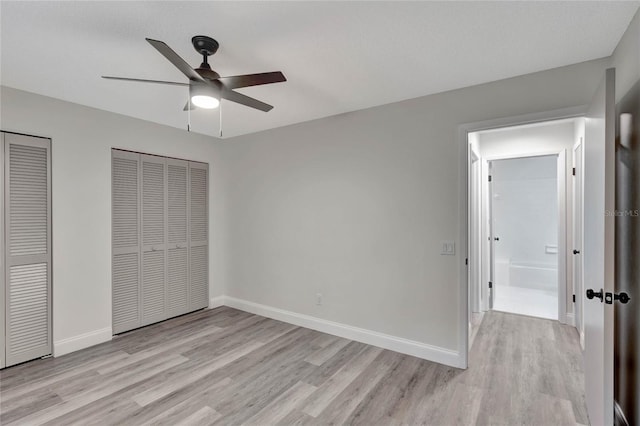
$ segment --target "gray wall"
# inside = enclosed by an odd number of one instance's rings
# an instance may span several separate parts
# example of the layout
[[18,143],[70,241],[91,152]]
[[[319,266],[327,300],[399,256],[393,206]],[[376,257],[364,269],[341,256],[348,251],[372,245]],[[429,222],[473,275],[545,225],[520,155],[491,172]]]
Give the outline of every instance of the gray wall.
[[[458,125],[466,123],[572,106],[588,103],[610,59],[603,59],[346,114],[223,141],[8,88],[2,87],[1,129],[52,137],[53,175],[54,348],[58,354],[103,340],[110,335],[111,317],[110,222],[110,147],[115,147],[209,162],[211,173],[210,296],[225,295],[455,350],[458,346],[458,267],[464,256],[440,256],[440,240],[460,241]],[[613,58],[625,83],[638,73],[637,31],[638,15]],[[315,304],[318,291],[325,297],[321,307]]]
[[622,98],[640,78],[640,11],[638,11],[632,20],[629,26],[618,45],[613,53],[610,66],[616,67],[616,103]]
[[111,151],[112,147],[206,162],[210,163],[210,296],[223,295],[225,280],[226,231],[224,209],[225,183],[224,166],[217,153],[215,139],[136,119],[9,88],[1,87],[2,106],[0,127],[4,130],[52,138],[53,306],[53,329],[54,351],[56,355],[111,338]]
[[[455,350],[458,350],[458,268],[465,255],[440,256],[441,240],[460,240],[458,126],[465,123],[588,104],[609,61],[605,59],[584,63],[332,117],[236,138],[228,146],[228,222],[230,235],[227,294],[245,300]],[[316,306],[316,292],[324,294],[324,305]]]

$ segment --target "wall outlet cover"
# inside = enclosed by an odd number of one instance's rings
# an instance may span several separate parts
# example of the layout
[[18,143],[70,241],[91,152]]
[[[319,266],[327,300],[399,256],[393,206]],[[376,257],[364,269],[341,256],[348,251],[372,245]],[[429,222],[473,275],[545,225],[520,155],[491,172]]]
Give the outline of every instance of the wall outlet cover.
[[455,255],[455,242],[453,241],[442,241],[441,244],[441,255]]

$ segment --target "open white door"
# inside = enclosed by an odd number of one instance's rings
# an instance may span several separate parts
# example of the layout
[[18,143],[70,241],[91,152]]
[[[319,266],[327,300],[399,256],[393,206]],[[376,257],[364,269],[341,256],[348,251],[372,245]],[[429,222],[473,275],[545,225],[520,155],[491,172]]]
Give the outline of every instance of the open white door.
[[584,350],[583,298],[584,293],[583,276],[583,259],[582,255],[583,251],[583,214],[584,210],[583,197],[583,137],[573,146],[573,188],[572,192],[573,200],[572,204],[573,218],[573,246],[572,250],[573,290],[575,296],[574,313],[575,325],[579,333],[581,346]]
[[584,366],[585,376],[585,394],[589,418],[592,425],[609,425],[613,423],[613,352],[614,348],[613,319],[613,306],[604,302],[614,292],[614,239],[615,225],[613,212],[615,205],[615,69],[608,69],[590,105],[586,119],[584,151],[584,283],[586,291],[583,295],[585,339]]
[[481,266],[480,275],[481,279],[480,292],[480,310],[484,312],[489,311],[489,281],[491,281],[490,272],[491,259],[490,256],[490,237],[491,233],[490,229],[489,198],[489,188],[488,184],[489,168],[489,162],[485,159],[480,159],[480,166],[480,229],[481,233],[480,238],[480,254]]
[[493,162],[489,161],[488,164],[489,173],[488,178],[488,196],[487,200],[488,220],[489,238],[488,236],[489,244],[489,275],[488,290],[489,310],[493,310],[495,299],[496,284],[495,277],[495,241],[499,238],[494,235],[495,229],[493,210],[493,202],[494,196],[491,171]]

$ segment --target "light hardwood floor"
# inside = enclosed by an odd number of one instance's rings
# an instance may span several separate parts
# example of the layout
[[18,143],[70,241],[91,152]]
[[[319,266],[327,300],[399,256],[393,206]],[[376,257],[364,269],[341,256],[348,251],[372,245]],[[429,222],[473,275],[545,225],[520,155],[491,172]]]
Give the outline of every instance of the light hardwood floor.
[[551,321],[495,312],[486,313],[477,333],[471,352],[469,369],[464,371],[235,310],[223,307],[191,314],[118,336],[113,341],[62,357],[38,360],[0,371],[0,424],[5,425],[19,424],[84,425],[190,424],[255,425],[288,424],[437,425],[480,424],[573,425],[577,422],[587,424],[581,356],[575,329]]

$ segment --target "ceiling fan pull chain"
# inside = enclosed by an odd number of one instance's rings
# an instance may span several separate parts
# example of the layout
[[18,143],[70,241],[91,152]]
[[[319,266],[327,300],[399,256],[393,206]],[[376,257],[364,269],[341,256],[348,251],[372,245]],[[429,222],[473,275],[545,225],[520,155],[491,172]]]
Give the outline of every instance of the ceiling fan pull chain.
[[189,94],[188,101],[188,118],[187,131],[190,132],[191,130],[191,122],[190,118],[191,118],[190,114],[191,110],[191,97]]
[[220,98],[219,115],[219,136],[221,139],[223,135],[222,126],[222,103]]

